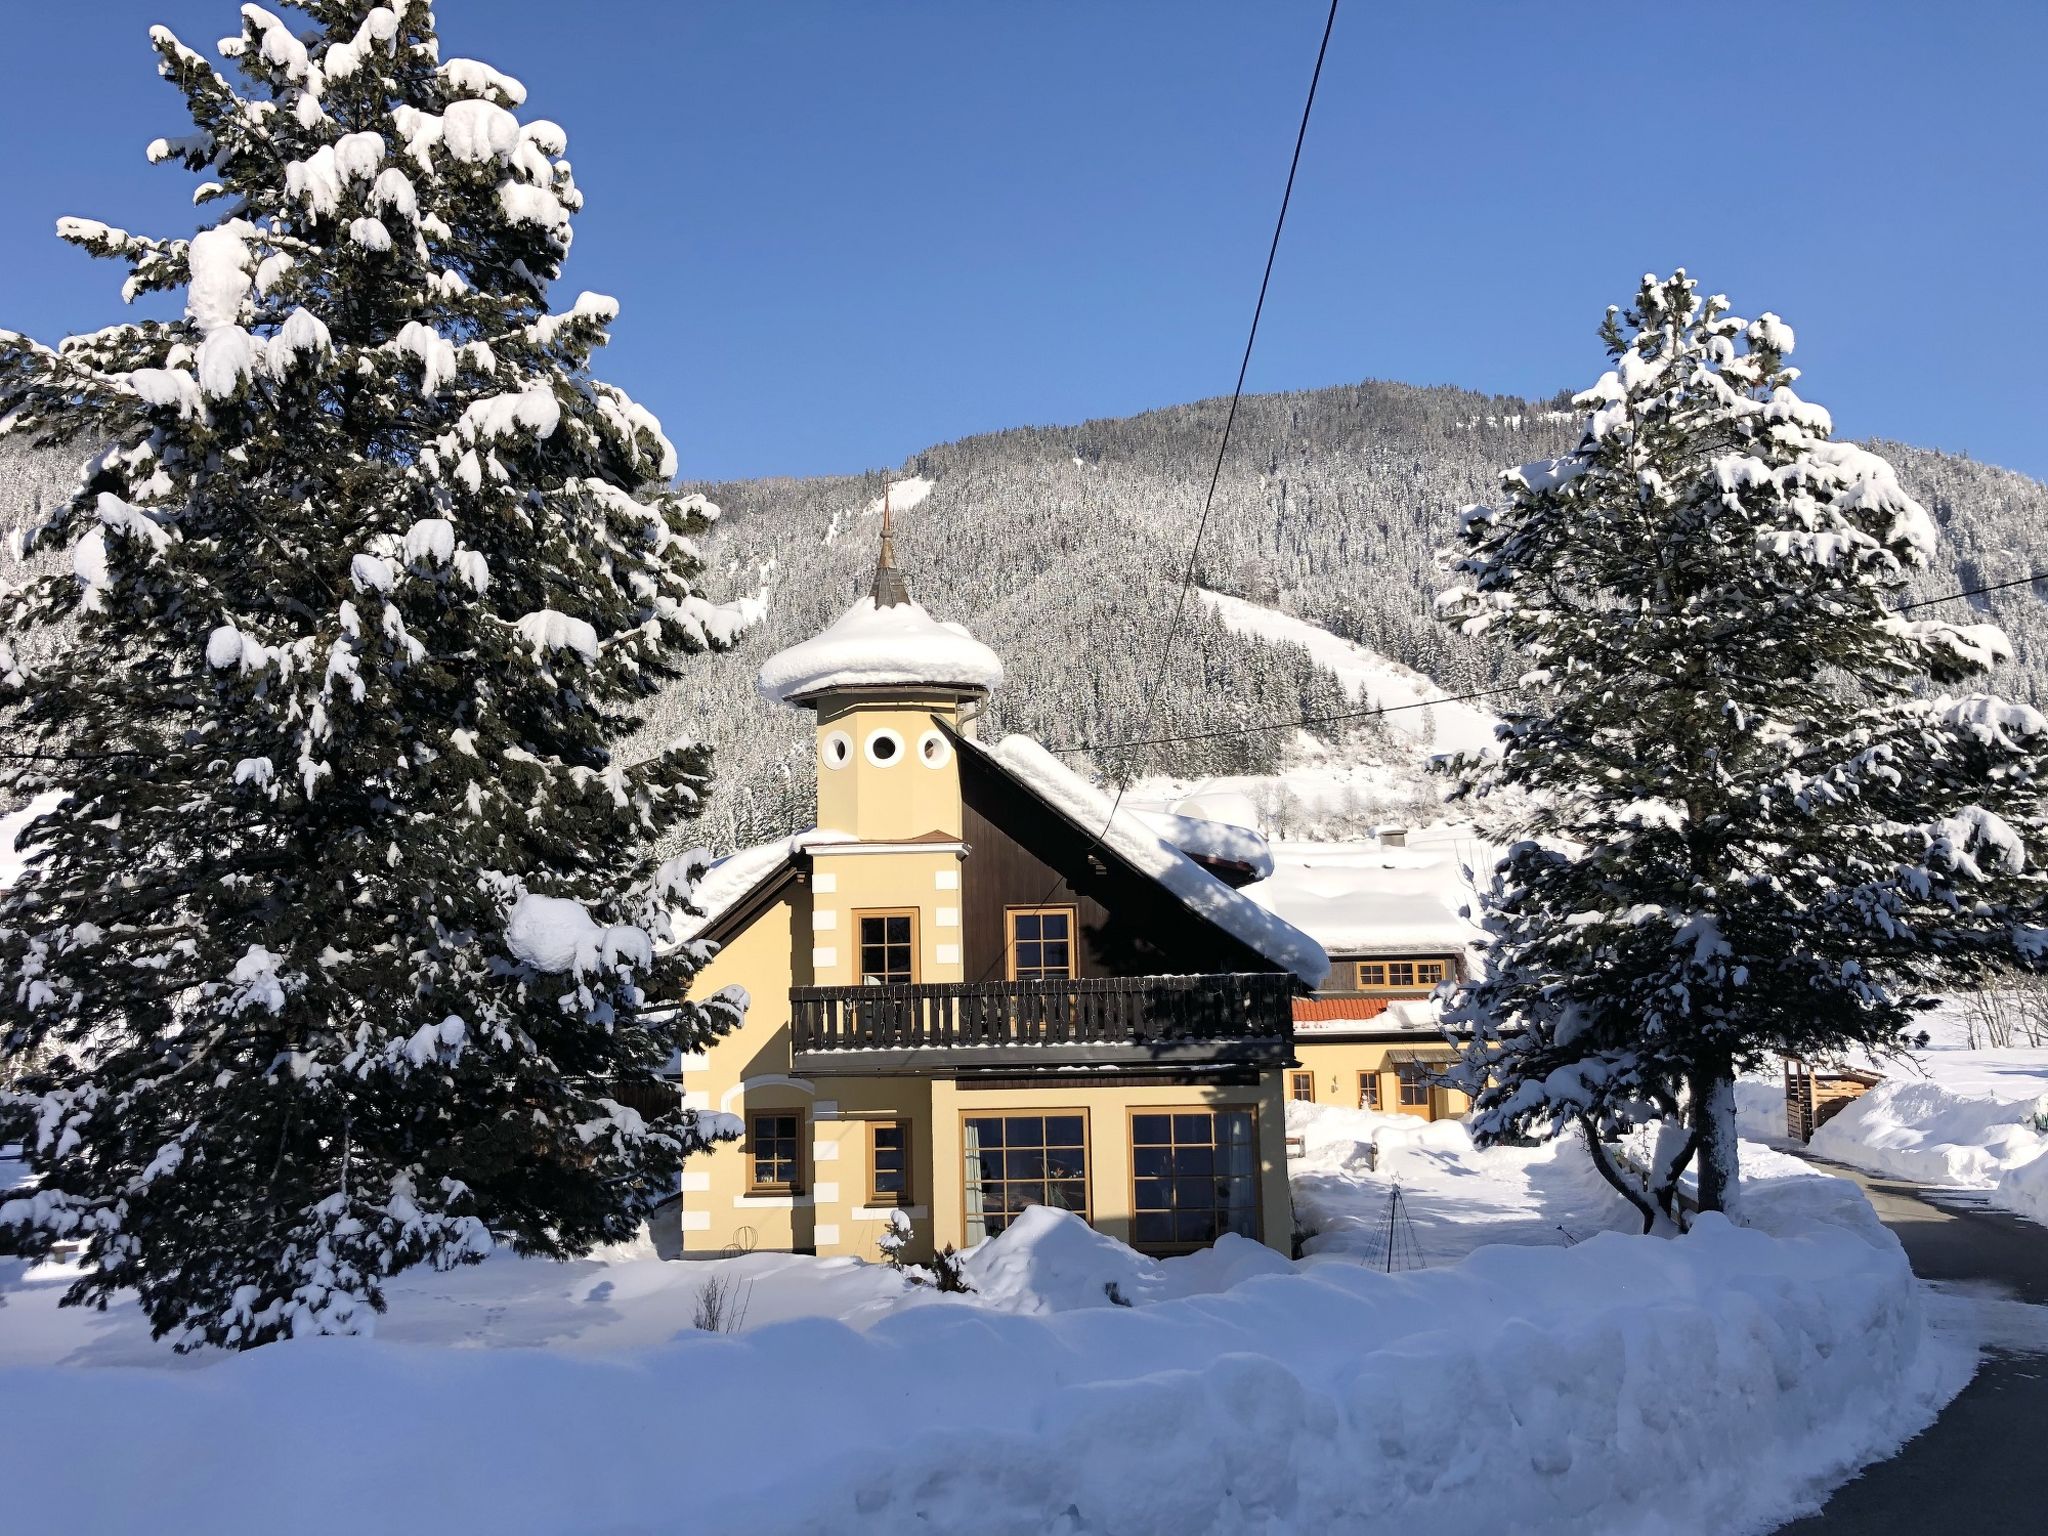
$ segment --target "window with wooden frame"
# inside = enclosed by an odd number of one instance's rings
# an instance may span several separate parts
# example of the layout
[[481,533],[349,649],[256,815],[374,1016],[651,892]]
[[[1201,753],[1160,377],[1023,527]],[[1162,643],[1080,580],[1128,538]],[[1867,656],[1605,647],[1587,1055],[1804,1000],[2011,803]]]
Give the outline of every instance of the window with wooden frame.
[[1312,1071],[1295,1071],[1290,1074],[1290,1092],[1293,1100],[1303,1102],[1315,1102],[1314,1075]]
[[1259,1226],[1259,1175],[1255,1112],[1250,1108],[1209,1110],[1171,1109],[1131,1111],[1130,1129],[1133,1176],[1133,1245],[1144,1250],[1188,1250],[1205,1246],[1227,1232],[1257,1239]]
[[910,1127],[906,1120],[876,1120],[869,1122],[869,1204],[877,1206],[906,1205],[913,1204],[910,1185]]
[[1008,975],[1011,980],[1070,979],[1075,976],[1075,943],[1077,932],[1077,909],[1071,906],[1006,908]]
[[963,1114],[965,1240],[970,1244],[1000,1233],[1031,1205],[1045,1205],[1074,1212],[1087,1221],[1089,1213],[1087,1119],[1080,1110],[1048,1113]]
[[1411,1061],[1401,1063],[1398,1069],[1399,1079],[1399,1103],[1405,1107],[1426,1106],[1429,1102],[1429,1077],[1426,1069],[1420,1062]]
[[1379,1072],[1375,1071],[1363,1071],[1358,1074],[1359,1087],[1358,1108],[1378,1111],[1381,1107]]
[[1356,966],[1356,987],[1361,990],[1433,987],[1447,980],[1448,966],[1445,960],[1400,959],[1358,962]]
[[859,949],[858,958],[861,983],[912,983],[918,980],[917,949],[917,909],[892,909],[879,911],[862,911],[854,913]]
[[803,1188],[805,1115],[801,1109],[755,1110],[748,1115],[749,1144],[748,1148],[749,1188],[751,1193],[798,1194]]

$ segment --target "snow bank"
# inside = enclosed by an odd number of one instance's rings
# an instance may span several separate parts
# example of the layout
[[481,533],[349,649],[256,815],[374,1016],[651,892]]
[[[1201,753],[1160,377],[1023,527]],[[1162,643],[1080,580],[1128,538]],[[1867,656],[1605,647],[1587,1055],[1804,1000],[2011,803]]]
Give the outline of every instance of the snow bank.
[[1028,736],[1012,735],[991,749],[968,740],[967,748],[982,753],[1078,827],[1161,884],[1187,906],[1314,988],[1328,976],[1329,962],[1324,950],[1307,934],[1207,873],[1175,846],[1142,823],[1135,812],[1112,806],[1112,801]]
[[864,597],[822,633],[771,656],[760,669],[756,683],[762,695],[775,702],[796,702],[832,688],[891,686],[936,686],[988,692],[1001,685],[1005,674],[1000,659],[960,624],[936,621],[915,601],[878,608],[872,597]]
[[1995,1201],[2048,1224],[2048,1052],[1971,1052],[1975,1056],[2034,1056],[2039,1075],[2015,1070],[2007,1094],[1968,1091],[1938,1078],[1891,1077],[1846,1107],[1815,1132],[1810,1145],[1813,1153],[1845,1164],[1929,1184],[1989,1191]]
[[[1254,1275],[1215,1295],[1027,1314],[922,1296],[864,1331],[813,1318],[720,1337],[680,1326],[673,1340],[610,1359],[551,1349],[418,1348],[384,1339],[284,1343],[198,1369],[22,1367],[0,1373],[7,1401],[35,1404],[0,1439],[11,1520],[25,1529],[145,1529],[168,1533],[686,1529],[777,1532],[1028,1531],[1174,1536],[1192,1532],[1737,1532],[1762,1529],[1812,1503],[1830,1482],[1921,1428],[1955,1382],[1955,1360],[1930,1344],[1909,1270],[1888,1236],[1825,1219],[1826,1203],[1807,1190],[1795,1220],[1747,1231],[1710,1216],[1679,1241],[1596,1235],[1569,1248],[1486,1247],[1455,1265],[1393,1276],[1333,1258]],[[1058,1220],[1031,1224],[1023,1258],[976,1255],[984,1277],[1022,1296],[1095,1284],[1098,1271]],[[598,1317],[638,1306],[631,1286],[703,1268],[640,1262],[584,1292],[582,1313]]]
[[[1985,1191],[1991,1200],[2048,1224],[2048,1047],[1972,1048],[1971,1005],[1966,998],[1951,998],[1922,1019],[1927,1044],[1904,1057],[1854,1057],[1847,1064],[1881,1073],[1887,1079],[1839,1112],[1815,1132],[1811,1147],[1814,1154],[1868,1171],[1934,1185]],[[1763,1086],[1755,1088],[1757,1116],[1742,1121],[1744,1132],[1784,1136],[1782,1089],[1775,1114],[1767,1108]]]
[[1263,1244],[1228,1233],[1213,1247],[1185,1256],[1156,1261],[1097,1231],[1072,1212],[1034,1205],[995,1239],[972,1248],[963,1262],[963,1274],[974,1289],[973,1304],[1005,1312],[1041,1315],[1112,1306],[1136,1306],[1225,1291],[1254,1276],[1293,1273],[1293,1263]]

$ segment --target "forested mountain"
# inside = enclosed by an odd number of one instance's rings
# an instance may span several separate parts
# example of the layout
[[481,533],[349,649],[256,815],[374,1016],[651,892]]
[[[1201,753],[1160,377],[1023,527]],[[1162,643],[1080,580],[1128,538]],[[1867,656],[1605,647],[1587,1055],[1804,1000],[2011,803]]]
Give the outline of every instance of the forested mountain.
[[[1005,658],[1010,680],[990,704],[987,733],[1025,730],[1056,746],[1137,736],[1228,403],[1220,399],[1076,426],[1020,428],[933,447],[888,473],[931,481],[898,499],[897,551],[917,597],[938,616],[963,621]],[[1451,691],[1498,681],[1497,658],[1434,623],[1431,602],[1444,581],[1436,560],[1458,507],[1490,497],[1502,467],[1559,452],[1577,429],[1577,416],[1552,403],[1374,382],[1244,400],[1197,571],[1202,584],[1291,612],[1427,673]],[[693,484],[725,509],[707,554],[730,592],[767,591],[769,617],[736,650],[691,669],[656,722],[660,737],[705,736],[718,747],[718,797],[699,832],[726,844],[770,836],[809,816],[808,718],[754,697],[752,673],[770,652],[823,628],[863,591],[871,573],[883,475]],[[1944,564],[1916,584],[1929,597],[2048,569],[2048,485],[1958,456],[1877,443],[1944,528]],[[1201,604],[1189,603],[1148,736],[1183,735],[1250,720],[1341,712],[1344,695],[1297,650],[1231,634]],[[2048,693],[2048,588],[2019,588],[1975,601],[2011,634],[2017,656],[1997,685],[2035,703]],[[1094,765],[1186,775],[1267,769],[1288,744],[1283,733],[1140,748]],[[72,471],[0,442],[0,507],[61,495]]]

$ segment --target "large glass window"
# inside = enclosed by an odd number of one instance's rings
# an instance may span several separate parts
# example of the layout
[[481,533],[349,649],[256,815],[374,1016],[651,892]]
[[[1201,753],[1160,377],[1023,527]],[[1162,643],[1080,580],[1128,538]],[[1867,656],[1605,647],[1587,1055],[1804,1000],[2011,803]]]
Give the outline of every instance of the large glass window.
[[1071,907],[1009,908],[1011,979],[1067,979],[1074,976],[1074,940],[1077,912]]
[[861,980],[865,983],[907,983],[916,981],[916,920],[912,911],[858,913]]
[[749,1116],[751,1188],[757,1191],[795,1193],[801,1188],[803,1115],[800,1110],[757,1112]]
[[1244,1110],[1138,1112],[1130,1118],[1134,1183],[1134,1245],[1152,1249],[1194,1248],[1212,1242],[1225,1232],[1257,1237],[1258,1172],[1253,1112]]
[[972,1115],[963,1116],[965,1159],[966,1239],[970,1244],[1001,1232],[1030,1205],[1048,1205],[1089,1217],[1086,1118],[1079,1113]]

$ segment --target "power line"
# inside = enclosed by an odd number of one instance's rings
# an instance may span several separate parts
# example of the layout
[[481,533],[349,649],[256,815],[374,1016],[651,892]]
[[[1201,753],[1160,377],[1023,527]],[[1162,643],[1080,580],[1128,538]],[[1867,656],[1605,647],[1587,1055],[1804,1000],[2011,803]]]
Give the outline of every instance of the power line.
[[[1331,1],[1306,98],[1255,305],[1211,475],[1191,545],[1169,628],[1161,647],[1159,664],[1147,693],[1141,732],[1150,728],[1198,566],[1200,548],[1208,525],[1240,402],[1292,194],[1323,64],[1337,13],[1338,0]],[[1123,788],[1119,775],[1119,800]]]
[[[1215,460],[1192,541],[1169,628],[1161,646],[1159,663],[1147,692],[1140,733],[1150,730],[1173,650],[1179,634],[1198,565],[1200,548],[1207,528],[1240,403],[1296,179],[1303,147],[1340,0],[1330,0],[1256,299]],[[1127,786],[1127,774],[1120,773],[1107,816],[1084,850],[1084,860],[1100,848],[1116,818]],[[984,979],[1008,955],[1014,941],[1008,932],[979,979]],[[1057,877],[1030,910],[1042,910],[1060,886],[1063,877]]]
[[[1522,684],[1509,684],[1458,694],[1452,694],[1414,702],[1320,716],[1271,721],[1157,737],[1049,748],[1056,755],[1073,755],[1114,751],[1130,748],[1214,740],[1371,718],[1441,704],[1459,703],[1520,691]],[[2048,571],[1896,605],[1887,611],[1899,613],[2047,581]]]
[[1397,705],[1370,708],[1330,715],[1257,723],[1167,736],[1120,741],[1095,745],[1085,744],[1047,749],[1057,756],[1110,751],[1125,748],[1210,740],[1376,717],[1393,713],[1490,697],[1521,690],[1523,685],[1517,683]]
[[1923,607],[2033,584],[2048,580],[2048,572],[2039,572],[2023,577],[1977,587],[1934,598],[1922,599],[1894,606],[1892,612],[1906,612]]

